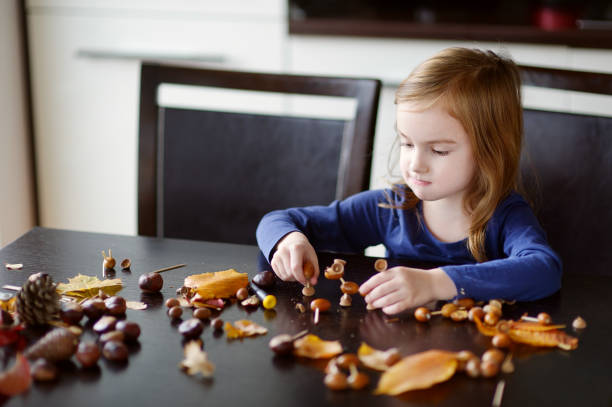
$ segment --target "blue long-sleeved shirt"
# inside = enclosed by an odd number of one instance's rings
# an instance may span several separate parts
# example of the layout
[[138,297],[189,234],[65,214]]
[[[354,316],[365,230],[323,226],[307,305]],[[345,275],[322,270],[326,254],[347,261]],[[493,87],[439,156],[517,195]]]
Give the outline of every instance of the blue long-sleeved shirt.
[[[483,300],[498,298],[510,300],[529,301],[545,297],[557,291],[561,285],[562,266],[559,257],[548,245],[544,232],[526,201],[518,193],[512,193],[499,204],[487,225],[485,246],[488,262],[477,263],[467,248],[466,239],[450,243],[442,242],[433,236],[416,214],[421,211],[421,203],[414,209],[407,210],[383,208],[377,204],[387,202],[383,189],[361,192],[342,201],[334,201],[328,206],[314,206],[274,211],[263,217],[256,231],[259,247],[269,261],[277,242],[284,236],[293,231],[299,231],[305,234],[315,249],[351,253],[362,253],[365,248],[382,243],[386,247],[389,258],[403,258],[447,264],[441,268],[452,279],[460,296]],[[387,189],[388,194],[399,201],[397,195]]]

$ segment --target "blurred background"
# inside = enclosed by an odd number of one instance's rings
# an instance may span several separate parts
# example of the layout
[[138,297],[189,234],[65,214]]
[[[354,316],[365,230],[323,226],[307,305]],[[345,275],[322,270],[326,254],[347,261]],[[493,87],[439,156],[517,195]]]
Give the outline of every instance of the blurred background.
[[[612,73],[612,1],[529,0],[503,1],[285,0],[0,0],[0,248],[36,225],[57,228],[133,235],[137,233],[137,185],[139,77],[141,60],[240,70],[380,78],[383,82],[374,149],[371,188],[386,187],[387,162],[394,137],[394,90],[416,65],[439,50],[451,46],[479,47],[506,53],[522,64]],[[607,98],[587,97],[578,93],[545,92],[524,88],[525,106],[544,106],[566,111],[612,115],[612,101]],[[167,104],[183,104],[186,98],[170,91]]]

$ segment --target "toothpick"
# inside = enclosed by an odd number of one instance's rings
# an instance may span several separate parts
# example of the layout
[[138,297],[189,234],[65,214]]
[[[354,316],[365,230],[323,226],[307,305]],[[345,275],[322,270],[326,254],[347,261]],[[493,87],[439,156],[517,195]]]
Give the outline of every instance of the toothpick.
[[319,317],[320,309],[318,308],[315,309],[314,320],[314,324],[317,325],[319,321]]
[[2,288],[14,291],[20,291],[21,289],[21,287],[13,285],[3,285]]
[[180,268],[186,266],[186,264],[179,264],[175,265],[155,270],[152,272],[159,273],[175,269]]
[[505,386],[505,380],[500,380],[497,385],[492,402],[492,407],[501,407],[502,399]]

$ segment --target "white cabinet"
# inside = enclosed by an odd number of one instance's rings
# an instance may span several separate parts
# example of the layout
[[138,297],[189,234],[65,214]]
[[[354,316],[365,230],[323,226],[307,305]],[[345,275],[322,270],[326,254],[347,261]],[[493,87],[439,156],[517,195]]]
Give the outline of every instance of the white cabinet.
[[218,67],[272,72],[283,70],[286,36],[285,2],[281,0],[231,0],[222,2],[187,0],[107,0],[30,0],[26,6],[30,50],[36,156],[41,226],[100,232],[131,234],[137,233],[137,196],[138,114],[140,59],[144,58]]
[[[390,150],[395,138],[394,125],[395,118],[394,93],[397,86],[416,66],[439,50],[453,46],[484,48],[504,52],[521,64],[612,73],[612,50],[581,49],[555,45],[509,44],[429,40],[383,39],[292,35],[289,42],[289,67],[293,73],[339,75],[380,78],[383,82],[378,114],[371,181],[371,188],[385,187]],[[612,97],[587,96],[574,92],[543,91],[525,87],[524,92],[524,104],[528,107],[544,106],[562,111],[591,112],[612,116]]]

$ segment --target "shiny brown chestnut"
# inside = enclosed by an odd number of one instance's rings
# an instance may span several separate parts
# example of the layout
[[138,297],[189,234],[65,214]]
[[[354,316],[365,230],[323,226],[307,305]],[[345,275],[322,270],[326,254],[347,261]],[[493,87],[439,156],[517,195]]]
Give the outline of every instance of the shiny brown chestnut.
[[104,344],[102,352],[103,356],[110,361],[121,362],[127,360],[128,356],[128,351],[127,347],[124,343],[116,341],[109,341]]
[[104,300],[105,305],[107,309],[107,313],[111,315],[124,315],[127,309],[127,305],[126,301],[123,297],[117,296],[113,296]]
[[80,342],[77,349],[76,357],[80,364],[85,368],[90,367],[96,364],[100,356],[100,349],[96,343],[90,342]]
[[139,337],[141,333],[140,327],[137,323],[130,321],[122,320],[117,322],[115,326],[115,330],[123,332],[126,341],[131,342],[136,341]]
[[97,321],[93,326],[93,330],[100,335],[111,331],[115,329],[115,326],[118,320],[113,316],[104,316]]
[[168,310],[168,314],[170,318],[175,319],[177,319],[181,317],[183,312],[182,308],[179,306],[173,306]]
[[271,271],[266,270],[258,273],[252,279],[253,283],[260,287],[264,288],[268,288],[273,286],[276,282],[274,273]]
[[96,320],[103,316],[106,312],[106,306],[103,300],[95,298],[94,299],[90,299],[86,301],[82,304],[83,312],[88,318],[92,320]]
[[74,302],[70,302],[66,303],[62,303],[60,311],[60,318],[66,323],[70,325],[76,325],[80,322],[84,315],[83,307],[79,304]]
[[200,320],[195,318],[191,318],[181,323],[178,328],[179,332],[184,338],[189,339],[195,339],[201,335],[203,331],[203,325]]
[[154,272],[149,272],[140,276],[138,282],[139,286],[143,291],[148,292],[158,292],[162,289],[163,285],[163,280],[162,276],[158,273]]

